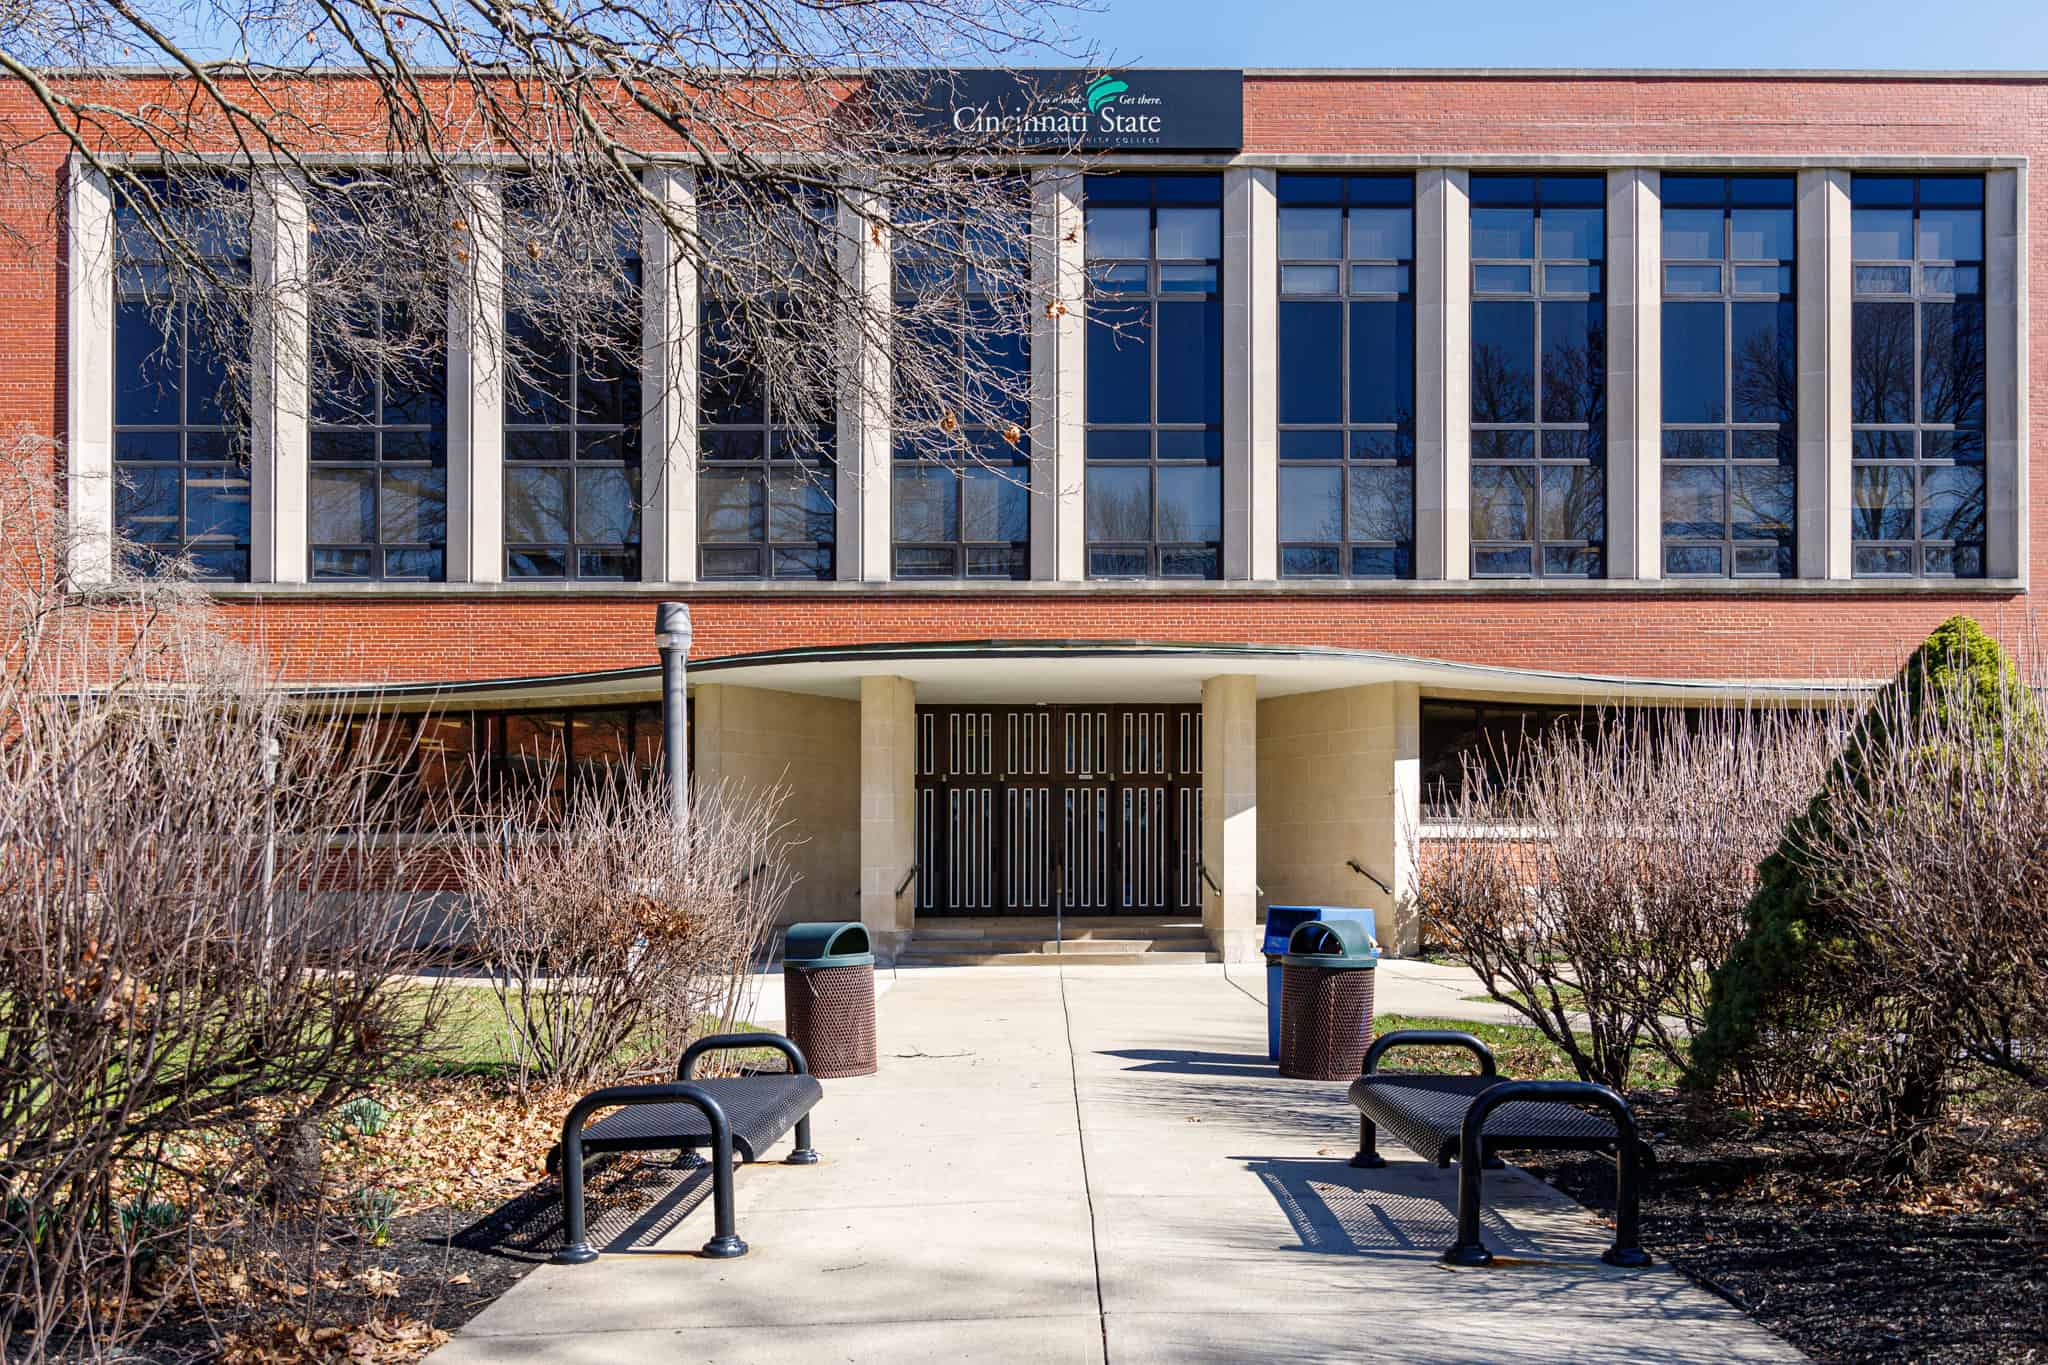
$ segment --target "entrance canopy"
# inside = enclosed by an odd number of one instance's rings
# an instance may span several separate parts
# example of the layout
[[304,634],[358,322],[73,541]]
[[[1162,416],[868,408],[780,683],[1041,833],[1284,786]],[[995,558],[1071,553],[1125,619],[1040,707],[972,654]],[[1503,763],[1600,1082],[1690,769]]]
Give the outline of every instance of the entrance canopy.
[[[922,704],[1017,702],[1082,703],[1196,703],[1204,679],[1226,674],[1255,677],[1259,696],[1274,697],[1383,683],[1414,683],[1434,694],[1586,702],[1630,700],[1698,704],[1719,700],[1806,700],[1844,694],[1841,683],[1736,679],[1695,681],[1529,670],[1446,661],[1375,651],[1315,647],[1134,641],[990,640],[984,641],[886,643],[801,648],[693,660],[689,680],[847,699],[858,698],[863,677],[895,677],[911,681]],[[409,685],[376,689],[376,705],[387,708],[423,707],[459,698],[469,705],[582,704],[649,700],[659,695],[659,668],[643,668],[455,683]],[[316,689],[346,694],[358,689]]]

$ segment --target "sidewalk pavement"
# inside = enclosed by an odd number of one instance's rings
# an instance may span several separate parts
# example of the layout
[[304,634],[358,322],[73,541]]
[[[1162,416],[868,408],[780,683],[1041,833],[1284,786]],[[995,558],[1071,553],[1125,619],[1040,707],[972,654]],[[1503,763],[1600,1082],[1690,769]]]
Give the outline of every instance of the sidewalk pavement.
[[[694,1253],[708,1234],[709,1208],[650,1215],[659,1238],[614,1240],[594,1265],[539,1268],[469,1324],[435,1359],[443,1365],[529,1361],[1108,1361],[1731,1362],[1800,1360],[1797,1352],[1667,1268],[1620,1272],[1597,1260],[1610,1234],[1595,1216],[1516,1169],[1488,1175],[1487,1238],[1504,1262],[1489,1270],[1446,1270],[1435,1258],[1452,1237],[1456,1178],[1387,1143],[1387,1170],[1351,1170],[1356,1124],[1340,1084],[1282,1081],[1263,1058],[1264,1008],[1237,972],[1208,967],[937,969],[899,974],[880,1006],[882,1073],[829,1083],[814,1122],[821,1166],[751,1166],[736,1178],[739,1231],[753,1250],[740,1261],[708,1262]],[[705,1181],[694,1177],[675,1197],[704,1201]]]

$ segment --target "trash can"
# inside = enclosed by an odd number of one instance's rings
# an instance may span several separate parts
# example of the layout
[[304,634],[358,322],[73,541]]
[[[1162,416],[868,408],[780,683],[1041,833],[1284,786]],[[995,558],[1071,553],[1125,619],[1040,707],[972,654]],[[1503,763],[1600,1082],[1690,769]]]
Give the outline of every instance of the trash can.
[[1356,1078],[1360,1073],[1372,1028],[1374,980],[1378,955],[1361,923],[1350,920],[1304,922],[1294,932],[1283,960],[1283,1004],[1279,1070],[1283,1077],[1332,1081]]
[[1279,1059],[1283,989],[1284,984],[1282,962],[1294,930],[1304,923],[1316,921],[1354,920],[1363,924],[1369,940],[1376,941],[1375,912],[1369,908],[1276,905],[1268,908],[1263,948],[1267,965],[1268,1060]]
[[874,1074],[878,1070],[873,952],[867,928],[857,921],[792,924],[787,933],[784,950],[785,1009],[788,1035],[803,1052],[813,1074],[824,1079]]

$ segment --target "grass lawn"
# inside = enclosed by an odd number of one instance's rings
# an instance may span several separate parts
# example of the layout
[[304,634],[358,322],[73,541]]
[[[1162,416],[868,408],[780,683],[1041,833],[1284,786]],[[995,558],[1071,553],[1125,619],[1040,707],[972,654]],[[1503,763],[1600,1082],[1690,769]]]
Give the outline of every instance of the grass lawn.
[[[1514,1079],[1578,1079],[1576,1071],[1564,1054],[1532,1027],[1380,1013],[1375,1019],[1376,1036],[1407,1029],[1456,1030],[1476,1037],[1494,1052],[1500,1073]],[[1459,1072],[1472,1070],[1476,1063],[1469,1053],[1453,1048],[1398,1049],[1381,1063],[1395,1070],[1434,1072]],[[1649,1048],[1637,1048],[1629,1080],[1630,1089],[1669,1089],[1678,1085],[1679,1071]]]
[[[426,1052],[408,1062],[401,1073],[419,1077],[462,1075],[499,1076],[510,1073],[511,1043],[504,1012],[491,986],[463,983],[443,986],[439,1017]],[[780,1054],[770,1048],[724,1055],[742,1065],[770,1067],[780,1066]],[[622,1052],[621,1061],[638,1062],[647,1048],[630,1044]],[[719,1022],[709,1015],[698,1019],[696,1033],[709,1033]],[[415,1010],[425,1010],[430,992],[422,986],[415,993]],[[739,1032],[764,1031],[758,1025],[741,1020],[732,1027]],[[656,1060],[648,1056],[646,1063],[652,1067]]]

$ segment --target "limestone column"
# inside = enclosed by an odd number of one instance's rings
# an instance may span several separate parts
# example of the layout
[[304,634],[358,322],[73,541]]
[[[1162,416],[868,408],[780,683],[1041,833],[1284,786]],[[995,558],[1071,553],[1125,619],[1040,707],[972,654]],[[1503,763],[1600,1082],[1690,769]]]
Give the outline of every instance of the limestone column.
[[1224,179],[1223,299],[1224,417],[1223,578],[1270,580],[1278,578],[1277,517],[1277,370],[1278,314],[1276,173],[1268,168],[1227,170]]
[[1408,956],[1420,951],[1420,923],[1416,909],[1417,849],[1421,819],[1421,738],[1419,685],[1403,683],[1387,686],[1389,793],[1392,822],[1383,844],[1392,889],[1390,917],[1381,921],[1379,938],[1387,951]]
[[1470,237],[1469,174],[1462,170],[1425,170],[1418,173],[1415,272],[1417,390],[1415,496],[1417,578],[1465,581],[1470,575]]
[[503,526],[505,367],[502,198],[493,172],[479,167],[465,173],[459,209],[468,225],[468,260],[454,262],[448,310],[447,578],[452,582],[500,583],[504,576]]
[[2027,464],[2029,341],[2025,276],[2021,252],[2026,226],[2025,170],[1998,170],[1986,175],[1986,424],[1987,428],[1986,575],[1994,579],[2024,579],[2028,560],[2028,473]]
[[700,378],[698,360],[698,282],[695,263],[668,224],[672,220],[686,241],[694,238],[696,222],[695,180],[692,171],[656,165],[645,172],[646,190],[662,207],[645,214],[642,239],[643,408],[642,413],[642,579],[647,582],[689,583],[697,580],[696,433]]
[[1034,316],[1031,355],[1032,508],[1030,526],[1030,573],[1037,580],[1080,581],[1086,577],[1084,503],[1085,268],[1083,234],[1082,175],[1070,170],[1043,167],[1032,175]]
[[1851,489],[1852,485],[1851,389],[1853,294],[1852,290],[1850,174],[1840,170],[1809,170],[1798,174],[1796,225],[1798,259],[1796,307],[1798,374],[1797,570],[1801,578],[1849,579],[1852,575]]
[[[846,342],[837,424],[838,579],[874,582],[889,581],[892,567],[892,467],[891,358],[886,340],[866,333],[857,322],[850,327]],[[837,212],[839,268],[848,288],[861,296],[864,318],[888,317],[893,303],[893,279],[884,200],[874,195],[843,196]]]
[[1207,874],[1203,880],[1203,923],[1212,947],[1227,962],[1251,960],[1259,951],[1257,858],[1258,846],[1256,678],[1244,674],[1208,678],[1202,685],[1203,810],[1202,859]]
[[257,226],[253,241],[252,264],[259,303],[252,348],[251,471],[251,578],[255,582],[304,583],[308,575],[308,424],[310,415],[308,276],[309,235],[305,199],[298,181],[282,171],[266,173],[257,183]]
[[115,238],[111,189],[103,175],[73,159],[68,178],[66,472],[70,543],[68,568],[73,582],[81,586],[106,584],[113,576],[112,536],[115,518],[113,439]]
[[914,928],[916,885],[904,883],[917,859],[915,829],[915,685],[899,677],[873,676],[861,679],[860,706],[860,917],[872,934],[902,934]]
[[1608,454],[1608,578],[1660,579],[1661,575],[1661,305],[1661,176],[1656,170],[1611,170],[1607,176]]

